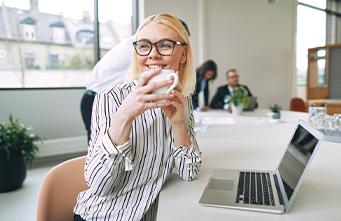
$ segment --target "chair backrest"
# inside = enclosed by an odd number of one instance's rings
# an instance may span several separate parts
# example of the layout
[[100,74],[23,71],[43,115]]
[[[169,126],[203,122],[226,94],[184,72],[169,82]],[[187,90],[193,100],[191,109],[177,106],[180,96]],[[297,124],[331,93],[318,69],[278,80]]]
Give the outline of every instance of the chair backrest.
[[68,160],[52,168],[47,174],[43,180],[40,190],[38,202],[37,221],[64,221],[73,220],[73,210],[75,205],[77,201],[77,197],[80,192],[88,189],[84,176],[84,168],[86,156],[82,156]]
[[291,99],[290,104],[290,109],[291,111],[308,112],[308,111],[303,100],[301,98],[295,97]]

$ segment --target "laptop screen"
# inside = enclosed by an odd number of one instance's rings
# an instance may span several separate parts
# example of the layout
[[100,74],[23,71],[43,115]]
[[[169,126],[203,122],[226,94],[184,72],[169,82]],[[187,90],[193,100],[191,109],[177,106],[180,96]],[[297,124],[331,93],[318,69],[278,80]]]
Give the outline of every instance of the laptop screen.
[[292,138],[288,148],[278,168],[288,200],[289,202],[292,195],[309,161],[309,160],[313,153],[318,142],[318,139],[308,132],[305,128],[300,125],[299,124]]

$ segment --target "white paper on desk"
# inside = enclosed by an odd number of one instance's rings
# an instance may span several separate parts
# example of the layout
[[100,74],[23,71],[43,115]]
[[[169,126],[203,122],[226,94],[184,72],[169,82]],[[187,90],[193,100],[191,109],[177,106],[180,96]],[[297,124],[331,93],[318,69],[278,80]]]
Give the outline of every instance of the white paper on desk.
[[198,133],[199,132],[206,132],[208,127],[208,125],[206,125],[196,124],[194,127],[194,132]]
[[203,118],[201,122],[202,124],[213,125],[229,125],[236,124],[236,123],[233,118],[227,117],[205,117],[207,118]]

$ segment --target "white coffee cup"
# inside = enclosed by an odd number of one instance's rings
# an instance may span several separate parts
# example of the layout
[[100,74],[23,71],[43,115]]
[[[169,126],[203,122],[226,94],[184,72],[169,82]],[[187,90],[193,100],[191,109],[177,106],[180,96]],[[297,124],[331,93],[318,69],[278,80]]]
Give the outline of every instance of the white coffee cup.
[[[152,94],[169,94],[177,85],[179,80],[179,76],[172,70],[161,70],[161,72],[150,79],[148,83],[156,82],[165,80],[169,80],[174,79],[174,81],[172,85],[156,89],[152,91]],[[164,102],[167,100],[159,100],[155,102]]]

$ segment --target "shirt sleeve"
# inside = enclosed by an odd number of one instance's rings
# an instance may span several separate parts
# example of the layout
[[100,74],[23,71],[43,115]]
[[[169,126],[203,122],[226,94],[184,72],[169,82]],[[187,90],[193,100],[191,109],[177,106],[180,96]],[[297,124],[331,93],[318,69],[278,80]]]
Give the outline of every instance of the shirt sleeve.
[[110,126],[112,118],[113,118],[119,105],[122,101],[119,95],[118,89],[110,92],[112,93],[116,93],[117,96],[109,97],[106,93],[102,92],[96,95],[93,108],[91,130],[92,132],[85,167],[85,178],[91,192],[96,195],[101,196],[109,195],[114,188],[112,188],[119,180],[123,172],[132,169],[131,152],[131,144],[130,140],[124,144],[116,146],[110,138],[107,132]]
[[184,146],[177,147],[173,147],[173,155],[175,159],[175,167],[180,177],[187,181],[193,180],[198,174],[200,169],[201,163],[201,153],[195,137],[194,126],[194,120],[192,103],[190,98],[186,98],[185,116],[186,122],[187,132],[189,136],[191,141],[191,145],[190,149]]

